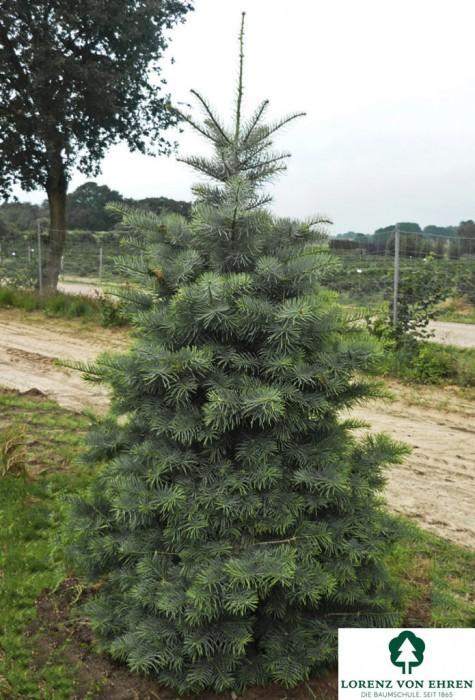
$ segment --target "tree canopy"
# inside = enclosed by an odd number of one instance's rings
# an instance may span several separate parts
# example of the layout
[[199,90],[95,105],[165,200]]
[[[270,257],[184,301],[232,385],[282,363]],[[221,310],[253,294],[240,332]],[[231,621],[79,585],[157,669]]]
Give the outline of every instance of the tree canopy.
[[56,285],[59,262],[64,243],[66,194],[68,181],[73,167],[87,174],[97,174],[101,160],[110,144],[124,140],[133,151],[167,153],[171,148],[162,131],[177,121],[176,114],[168,108],[169,96],[163,92],[163,80],[159,79],[159,61],[167,44],[167,31],[192,8],[189,0],[85,0],[79,3],[68,0],[2,0],[0,21],[0,195],[7,197],[16,182],[26,190],[41,188],[47,191],[51,218],[48,253],[45,264],[45,284],[52,287]]
[[118,192],[105,185],[99,185],[94,182],[86,182],[78,188],[67,197],[67,227],[70,229],[77,229],[93,231],[104,231],[112,229],[120,218],[105,206],[111,202],[119,202],[123,200],[122,195]]
[[138,200],[130,199],[125,200],[126,203],[135,206],[143,211],[149,211],[159,215],[167,213],[174,213],[182,215],[186,218],[190,218],[191,214],[191,202],[171,199],[166,197],[147,197]]

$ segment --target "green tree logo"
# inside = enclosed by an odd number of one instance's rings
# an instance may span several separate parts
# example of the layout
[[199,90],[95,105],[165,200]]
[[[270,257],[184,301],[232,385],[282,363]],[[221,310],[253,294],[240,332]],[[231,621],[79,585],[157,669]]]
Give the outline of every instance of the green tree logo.
[[391,661],[393,665],[401,667],[404,674],[412,674],[412,668],[418,666],[423,662],[424,658],[425,643],[422,639],[418,637],[412,632],[407,630],[402,632],[396,637],[389,642],[389,648]]

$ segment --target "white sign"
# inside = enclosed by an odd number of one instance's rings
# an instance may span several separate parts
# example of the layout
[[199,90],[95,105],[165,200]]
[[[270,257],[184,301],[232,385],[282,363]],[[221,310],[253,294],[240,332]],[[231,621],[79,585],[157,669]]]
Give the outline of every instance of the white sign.
[[339,630],[338,642],[339,648],[339,700],[386,700],[390,699],[407,700],[475,700],[475,629],[469,628],[387,628],[381,629],[347,628]]

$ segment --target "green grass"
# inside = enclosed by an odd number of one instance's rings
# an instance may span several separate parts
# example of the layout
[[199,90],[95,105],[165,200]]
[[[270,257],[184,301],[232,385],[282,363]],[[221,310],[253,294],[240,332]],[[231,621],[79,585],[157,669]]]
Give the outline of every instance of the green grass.
[[41,297],[33,290],[18,289],[11,287],[0,287],[0,308],[17,308],[26,312],[43,311],[46,316],[69,319],[82,319],[95,322],[104,326],[111,326],[124,325],[124,320],[118,312],[118,307],[105,299],[69,294],[64,294],[59,292]]
[[[34,700],[68,700],[73,696],[75,675],[80,669],[64,662],[60,646],[38,670],[31,668],[34,640],[25,633],[36,617],[36,600],[45,588],[55,589],[66,575],[58,533],[61,528],[65,497],[84,488],[94,476],[94,471],[77,461],[90,420],[85,415],[72,413],[43,398],[23,397],[11,392],[0,393],[0,432],[12,425],[23,426],[27,449],[25,461],[27,476],[8,476],[0,480],[0,548],[3,574],[0,591],[0,697]],[[406,610],[406,624],[434,626],[473,626],[475,622],[473,572],[475,568],[475,553],[424,532],[412,523],[398,518],[398,523],[402,523],[401,535],[388,558],[388,563],[394,575],[401,580]]]
[[442,321],[462,323],[475,324],[475,305],[470,303],[461,297],[451,297],[439,305],[437,316],[437,320]]
[[393,574],[402,582],[403,598],[406,610],[406,624],[421,626],[421,617],[427,620],[423,626],[446,627],[475,627],[475,582],[473,574],[475,567],[475,552],[467,548],[455,545],[441,538],[422,530],[411,521],[394,516],[401,528],[402,536],[393,548],[387,562]]
[[430,342],[420,342],[416,346],[398,350],[386,350],[382,365],[382,373],[410,383],[431,384],[450,384],[462,387],[475,387],[475,348],[463,348]]
[[24,427],[27,455],[25,461],[27,477],[8,476],[0,480],[0,544],[2,577],[0,591],[0,697],[25,698],[32,700],[39,698],[66,699],[73,695],[74,669],[64,667],[59,656],[56,662],[46,664],[39,672],[32,669],[32,641],[24,632],[36,617],[35,602],[42,589],[55,587],[65,577],[57,538],[64,496],[78,490],[87,483],[89,477],[86,468],[73,464],[80,451],[83,435],[89,423],[85,416],[68,413],[52,401],[36,400],[7,393],[0,395],[0,432],[10,425]]

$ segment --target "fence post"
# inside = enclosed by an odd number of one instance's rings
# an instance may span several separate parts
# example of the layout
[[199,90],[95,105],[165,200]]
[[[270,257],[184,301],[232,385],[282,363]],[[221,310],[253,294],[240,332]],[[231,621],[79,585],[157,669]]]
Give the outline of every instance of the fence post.
[[40,296],[42,296],[43,292],[42,267],[42,261],[41,238],[41,224],[39,220],[37,223],[37,234],[38,266],[38,291]]
[[102,246],[100,246],[99,251],[99,278],[102,278],[103,262],[103,250]]
[[394,263],[394,272],[393,295],[393,312],[392,316],[393,320],[393,324],[395,327],[397,323],[398,311],[398,295],[399,283],[400,261],[400,233],[399,226],[400,225],[396,224],[395,231],[395,240]]

